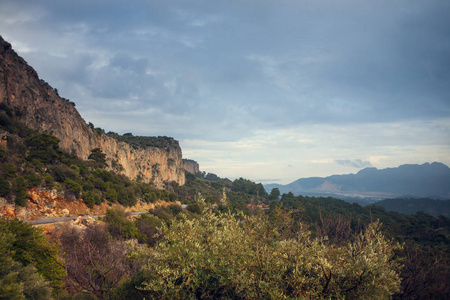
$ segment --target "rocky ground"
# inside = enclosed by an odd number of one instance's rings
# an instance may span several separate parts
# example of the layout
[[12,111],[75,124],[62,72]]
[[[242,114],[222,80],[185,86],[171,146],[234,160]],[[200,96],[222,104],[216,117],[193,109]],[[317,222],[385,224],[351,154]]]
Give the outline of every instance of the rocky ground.
[[[99,205],[95,205],[92,207],[88,207],[81,198],[68,199],[64,197],[64,193],[53,189],[43,189],[33,188],[28,190],[28,201],[26,207],[17,206],[8,202],[5,198],[0,198],[0,218],[15,218],[26,221],[36,220],[46,218],[54,218],[74,216],[105,215],[108,208],[121,205],[115,204],[110,205],[105,202]],[[154,206],[164,206],[173,203],[164,202],[160,201],[155,203],[148,203],[140,201],[134,206],[125,208],[125,212],[142,212],[156,207]]]

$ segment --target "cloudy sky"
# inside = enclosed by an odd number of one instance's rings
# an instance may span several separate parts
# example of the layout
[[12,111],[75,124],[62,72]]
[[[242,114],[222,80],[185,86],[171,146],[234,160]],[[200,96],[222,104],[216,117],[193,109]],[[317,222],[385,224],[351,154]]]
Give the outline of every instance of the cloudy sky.
[[179,140],[185,157],[198,161],[202,170],[231,178],[241,177],[263,182],[289,183],[299,178],[353,173],[368,166],[380,168],[396,167],[402,164],[440,161],[450,166],[450,0],[381,0],[373,1],[351,0],[222,0],[189,1],[145,0],[80,0],[74,1],[0,0],[0,33],[31,66],[64,97],[73,101],[85,120],[108,131],[148,136],[165,135]]

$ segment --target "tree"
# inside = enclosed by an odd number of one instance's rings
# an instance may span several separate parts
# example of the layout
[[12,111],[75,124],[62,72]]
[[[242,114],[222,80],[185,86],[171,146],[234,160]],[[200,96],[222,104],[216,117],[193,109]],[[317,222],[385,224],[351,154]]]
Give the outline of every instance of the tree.
[[108,230],[110,234],[116,237],[127,238],[138,238],[139,232],[135,224],[131,221],[126,218],[124,209],[118,208],[113,208],[107,210],[105,220],[108,225]]
[[8,181],[6,181],[1,175],[0,177],[0,196],[3,197],[4,197],[9,194],[10,190],[10,186]]
[[38,159],[44,163],[51,163],[55,161],[61,155],[61,151],[59,148],[59,144],[60,140],[56,137],[46,132],[41,133],[37,133],[30,136],[25,139],[25,142],[28,147],[29,152],[27,158],[30,162],[34,159]]
[[102,166],[106,166],[106,156],[100,148],[95,148],[91,150],[91,154],[87,158],[93,160]]
[[269,198],[269,200],[278,200],[280,196],[280,192],[279,188],[273,188],[270,193]]
[[[297,228],[283,228],[270,222],[269,217],[263,214],[248,216],[242,214],[222,213],[215,212],[214,207],[200,202],[205,208],[198,219],[190,219],[183,214],[168,226],[163,225],[161,230],[164,238],[155,248],[147,250],[149,261],[145,268],[148,274],[144,283],[146,289],[157,298],[168,299],[203,298],[235,298],[253,299],[276,298],[295,299],[302,298],[315,299],[319,298],[386,299],[399,289],[399,276],[397,270],[397,263],[392,257],[397,246],[384,238],[379,231],[380,226],[377,222],[369,226],[366,231],[355,237],[353,241],[343,246],[327,244],[323,238],[313,238],[305,226],[299,222]],[[291,234],[281,234],[285,230]]]
[[86,228],[85,230],[80,230],[74,227],[64,227],[60,236],[67,275],[66,281],[69,288],[69,293],[74,294],[86,291],[94,295],[99,299],[109,299],[113,291],[119,284],[123,280],[134,274],[135,266],[128,259],[127,253],[131,248],[127,243],[117,240],[113,240],[107,231],[106,231],[98,225]]
[[51,298],[52,288],[54,293],[60,293],[62,290],[62,285],[65,274],[60,258],[58,257],[59,249],[56,244],[49,242],[43,234],[41,229],[32,226],[16,219],[11,220],[0,220],[0,298],[11,299],[47,299]]

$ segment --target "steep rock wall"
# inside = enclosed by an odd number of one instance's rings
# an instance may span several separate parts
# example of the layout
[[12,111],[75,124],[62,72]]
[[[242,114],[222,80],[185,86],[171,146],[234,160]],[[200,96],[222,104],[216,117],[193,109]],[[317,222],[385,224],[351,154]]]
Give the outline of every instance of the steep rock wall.
[[174,181],[181,185],[185,184],[184,168],[181,149],[178,143],[174,146],[167,148],[148,147],[144,149],[136,149],[125,143],[104,134],[100,134],[87,125],[76,109],[74,103],[60,97],[49,84],[39,78],[35,70],[26,63],[24,59],[17,55],[10,45],[0,35],[0,103],[4,103],[11,107],[25,124],[31,128],[50,133],[60,138],[60,147],[69,152],[74,151],[80,159],[86,160],[93,148],[101,148],[105,154],[110,169],[118,164],[122,165],[122,169],[115,169],[132,180],[140,176],[144,182],[152,182],[159,187],[163,187],[164,182]]
[[183,159],[184,167],[185,171],[190,172],[188,173],[196,174],[200,172],[199,168],[199,164],[195,161],[190,159]]

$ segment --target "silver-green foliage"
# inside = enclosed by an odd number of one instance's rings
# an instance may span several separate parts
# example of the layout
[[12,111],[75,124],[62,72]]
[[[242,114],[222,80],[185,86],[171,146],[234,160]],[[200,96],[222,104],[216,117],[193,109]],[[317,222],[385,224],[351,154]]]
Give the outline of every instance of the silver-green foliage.
[[291,233],[287,235],[281,233],[281,226],[276,226],[263,214],[252,216],[237,214],[214,212],[213,207],[202,203],[206,207],[198,219],[189,219],[185,216],[173,221],[169,227],[163,225],[162,232],[164,239],[154,248],[148,249],[146,254],[149,259],[146,268],[150,274],[145,283],[146,290],[151,291],[156,298],[169,299],[188,299],[192,298],[211,299],[215,298],[244,299],[386,299],[399,289],[398,262],[393,259],[395,250],[398,246],[385,238],[380,232],[380,223],[374,223],[344,246],[331,245],[323,239],[313,238],[305,226],[301,224],[289,229]]

